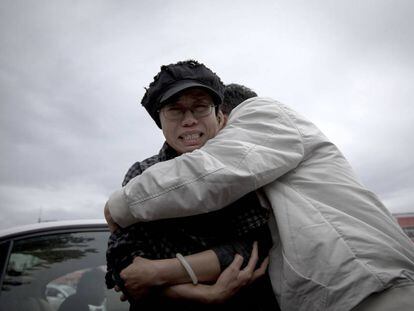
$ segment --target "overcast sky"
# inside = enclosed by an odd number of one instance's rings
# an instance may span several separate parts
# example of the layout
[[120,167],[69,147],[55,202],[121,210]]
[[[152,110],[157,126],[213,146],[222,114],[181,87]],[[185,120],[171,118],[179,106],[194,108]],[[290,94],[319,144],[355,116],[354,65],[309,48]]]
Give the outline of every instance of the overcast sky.
[[132,163],[157,153],[163,141],[162,134],[139,103],[146,87],[162,65],[190,58],[199,60],[219,74],[225,83],[241,83],[253,88],[259,95],[271,97],[292,107],[316,123],[342,150],[365,185],[379,196],[393,213],[414,211],[414,147],[412,138],[414,125],[414,2],[409,0],[304,0],[266,1],[202,0],[92,1],[0,0],[0,229],[46,220],[89,218],[102,218],[104,203],[111,192],[120,187],[124,174]]

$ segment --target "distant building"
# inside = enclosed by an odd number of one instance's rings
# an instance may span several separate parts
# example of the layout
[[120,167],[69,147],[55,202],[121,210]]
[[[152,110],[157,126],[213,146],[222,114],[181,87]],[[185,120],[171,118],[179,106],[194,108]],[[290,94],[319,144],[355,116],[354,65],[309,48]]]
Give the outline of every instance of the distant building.
[[403,230],[414,243],[414,213],[402,213],[400,214],[395,214],[393,215],[397,220],[399,224]]

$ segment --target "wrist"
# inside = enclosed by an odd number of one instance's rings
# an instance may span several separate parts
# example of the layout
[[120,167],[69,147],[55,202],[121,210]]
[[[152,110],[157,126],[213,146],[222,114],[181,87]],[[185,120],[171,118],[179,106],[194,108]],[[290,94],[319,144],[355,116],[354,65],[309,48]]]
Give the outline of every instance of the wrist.
[[191,266],[187,261],[182,254],[178,253],[177,252],[176,257],[182,266],[186,271],[188,276],[189,276],[192,281],[193,285],[197,285],[198,283],[198,279]]
[[205,304],[212,304],[217,303],[217,295],[215,294],[213,286],[204,286],[204,287],[202,290],[200,287],[200,294],[201,294],[199,298],[200,301]]
[[182,266],[179,260],[175,258],[168,259],[162,259],[154,261],[156,268],[155,266],[156,271],[155,282],[159,285],[163,286],[168,285],[172,285],[191,282],[186,272]]
[[222,292],[217,291],[217,290],[216,286],[212,285],[206,287],[201,298],[205,304],[219,304],[224,302],[225,300],[224,298],[223,300]]

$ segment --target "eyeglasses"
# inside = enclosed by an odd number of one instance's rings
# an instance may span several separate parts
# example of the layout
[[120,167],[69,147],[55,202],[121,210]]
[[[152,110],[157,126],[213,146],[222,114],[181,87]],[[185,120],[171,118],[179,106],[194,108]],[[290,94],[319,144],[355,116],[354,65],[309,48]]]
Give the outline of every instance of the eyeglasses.
[[210,115],[213,109],[213,107],[217,107],[215,105],[208,103],[197,103],[199,104],[195,104],[190,107],[182,107],[175,105],[168,105],[164,107],[159,112],[163,113],[164,117],[169,120],[181,120],[187,111],[189,109],[194,117],[194,118],[198,119]]

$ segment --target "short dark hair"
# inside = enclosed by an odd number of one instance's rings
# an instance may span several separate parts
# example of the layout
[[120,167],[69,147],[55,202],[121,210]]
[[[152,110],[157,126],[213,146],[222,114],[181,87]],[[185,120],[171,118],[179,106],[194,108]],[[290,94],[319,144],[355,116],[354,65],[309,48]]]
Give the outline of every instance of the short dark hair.
[[254,91],[247,87],[239,84],[232,83],[225,86],[224,96],[223,103],[220,108],[223,113],[228,115],[234,108],[244,101],[250,98],[258,96]]
[[159,127],[161,128],[161,123],[159,117],[159,110],[168,102],[168,98],[175,96],[186,89],[192,87],[199,87],[205,89],[211,95],[216,106],[221,106],[225,87],[218,75],[204,65],[194,60],[187,60],[178,62],[174,64],[165,65],[161,66],[161,70],[150,84],[143,97],[141,103]]

